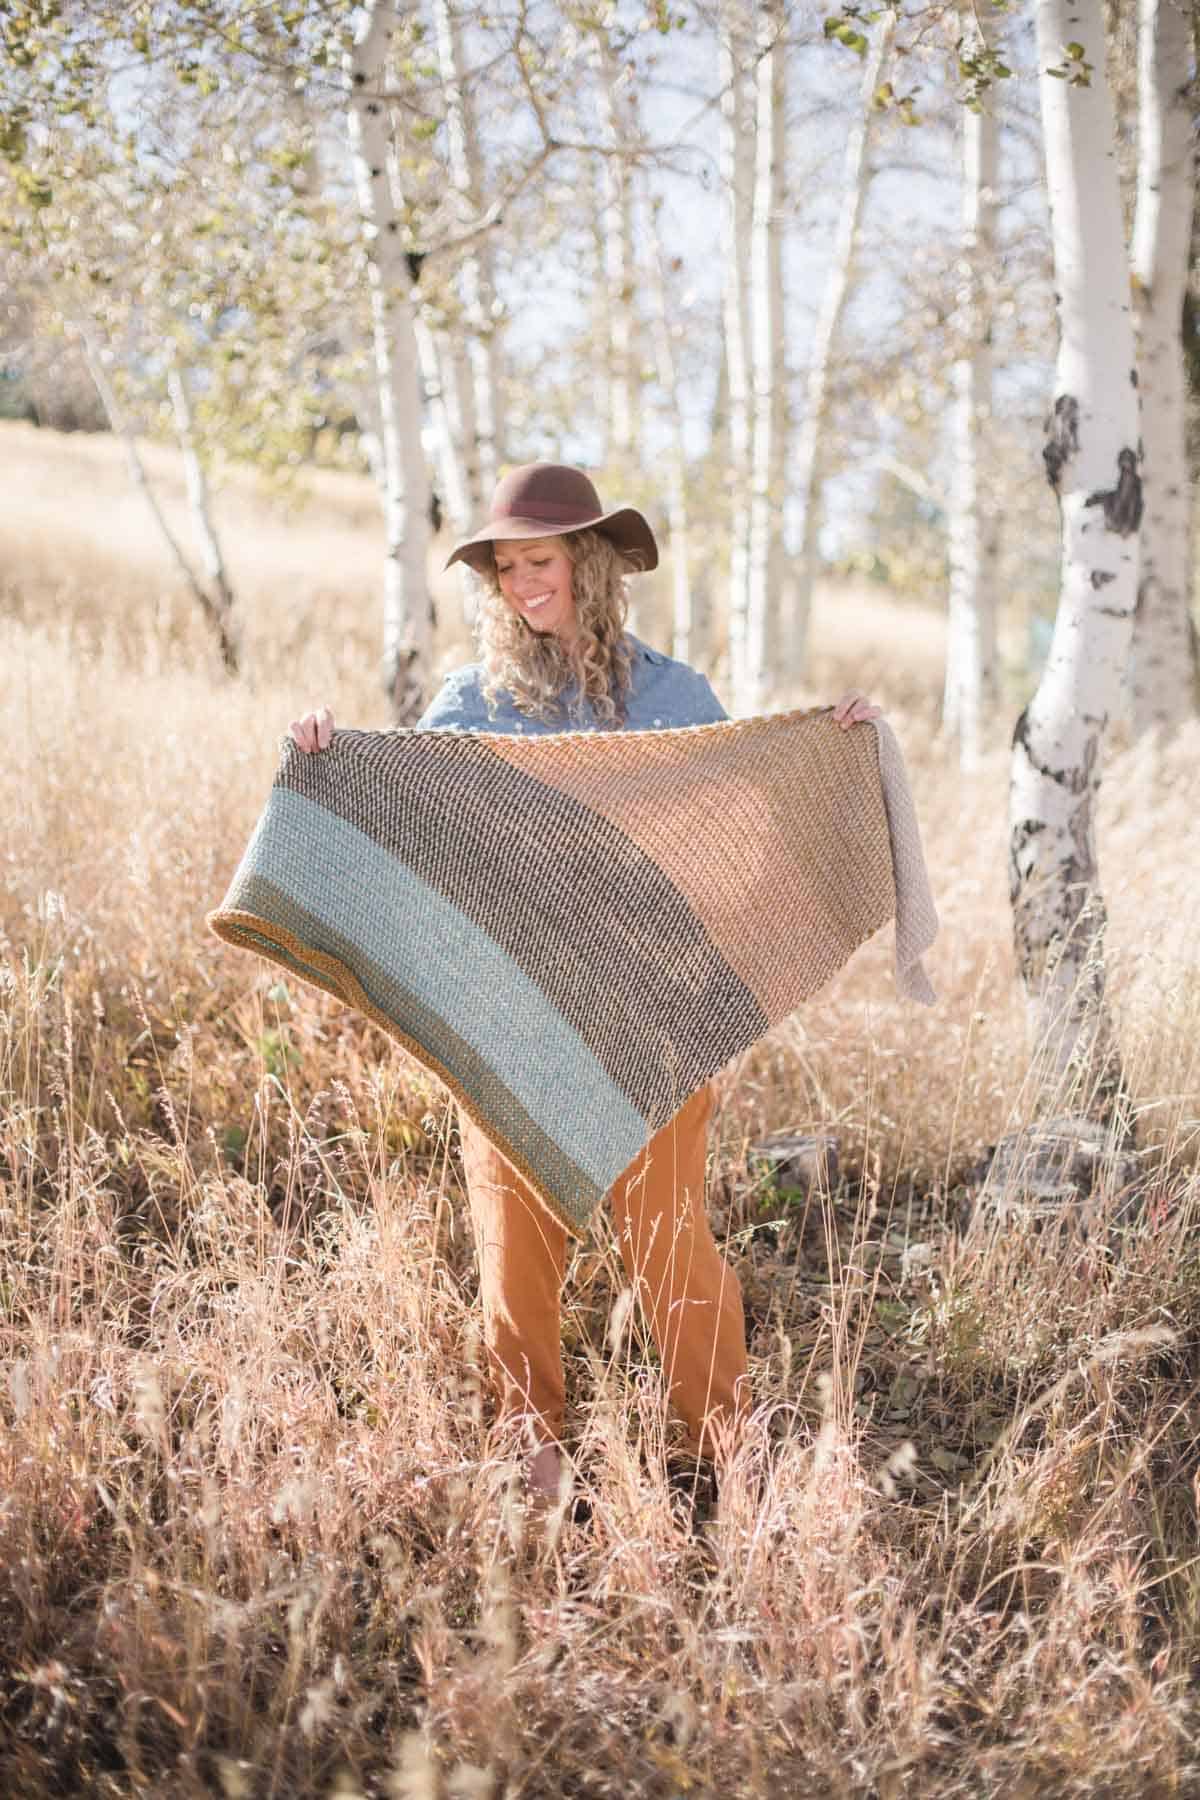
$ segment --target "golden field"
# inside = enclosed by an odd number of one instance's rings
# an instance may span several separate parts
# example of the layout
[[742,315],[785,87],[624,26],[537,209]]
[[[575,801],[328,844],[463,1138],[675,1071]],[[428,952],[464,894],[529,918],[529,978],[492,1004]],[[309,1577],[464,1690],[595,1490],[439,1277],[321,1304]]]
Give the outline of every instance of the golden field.
[[[621,1264],[603,1223],[573,1257],[564,1319],[579,1471],[593,1522],[531,1525],[487,1427],[470,1245],[448,1104],[370,1025],[219,943],[204,928],[259,810],[288,719],[324,699],[343,723],[386,724],[374,677],[380,525],[369,483],[325,475],[283,494],[231,473],[218,500],[248,646],[245,678],[226,681],[148,529],[111,442],[0,427],[0,657],[5,752],[0,767],[0,1780],[4,1796],[648,1796],[1172,1795],[1198,1792],[1200,1253],[1200,926],[1194,798],[1200,731],[1114,754],[1104,788],[1101,847],[1110,916],[1111,987],[1140,1131],[1144,1211],[1119,1242],[1105,1230],[958,1229],[972,1167],[1001,1135],[1065,1108],[1029,1068],[1007,929],[1004,732],[977,777],[964,779],[937,738],[941,621],[876,589],[829,588],[818,602],[810,700],[862,685],[885,702],[908,756],[944,930],[928,962],[940,1001],[930,1012],[893,999],[886,933],[794,1021],[722,1077],[711,1202],[746,1289],[759,1417],[715,1516],[693,1529],[667,1489],[654,1359],[640,1332],[608,1333]],[[843,1178],[805,1203],[770,1186],[748,1147],[783,1129],[837,1135]],[[169,451],[148,451],[150,473],[185,539],[182,476]],[[453,583],[439,590],[443,666],[466,648]],[[638,630],[660,643],[665,589],[639,602]]]

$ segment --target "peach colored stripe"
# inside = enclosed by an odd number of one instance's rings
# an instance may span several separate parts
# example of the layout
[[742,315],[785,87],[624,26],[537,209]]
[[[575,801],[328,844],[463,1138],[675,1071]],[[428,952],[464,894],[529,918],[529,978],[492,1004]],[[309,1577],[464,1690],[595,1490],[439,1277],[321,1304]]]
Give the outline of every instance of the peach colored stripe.
[[[745,982],[773,1021],[785,1016],[841,968],[850,953],[894,914],[896,897],[887,821],[881,791],[876,733],[865,726],[842,732],[824,709],[695,728],[625,733],[606,740],[611,758],[598,759],[594,733],[524,739],[493,735],[488,744],[495,754],[596,811],[629,836],[660,867],[687,900],[736,974]],[[782,947],[767,928],[772,895],[784,890],[799,910],[798,940]],[[792,739],[787,756],[778,754],[785,735]]]

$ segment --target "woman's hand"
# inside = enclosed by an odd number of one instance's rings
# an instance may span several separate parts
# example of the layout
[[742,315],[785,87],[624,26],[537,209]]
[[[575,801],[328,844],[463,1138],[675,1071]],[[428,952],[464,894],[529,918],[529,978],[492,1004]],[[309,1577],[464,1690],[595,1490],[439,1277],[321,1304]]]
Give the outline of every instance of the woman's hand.
[[882,708],[870,701],[867,697],[856,690],[851,690],[840,698],[834,707],[832,715],[834,722],[845,729],[857,723],[872,720],[882,716]]
[[305,752],[313,752],[327,748],[333,734],[334,726],[333,715],[329,707],[322,707],[318,710],[307,713],[300,719],[291,721],[289,728],[290,734],[298,746]]

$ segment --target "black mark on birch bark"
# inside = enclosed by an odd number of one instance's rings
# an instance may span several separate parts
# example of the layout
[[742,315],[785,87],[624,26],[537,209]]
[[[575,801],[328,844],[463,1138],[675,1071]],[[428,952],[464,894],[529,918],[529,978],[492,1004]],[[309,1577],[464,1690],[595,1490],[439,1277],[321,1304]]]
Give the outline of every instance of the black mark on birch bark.
[[1078,431],[1079,409],[1077,401],[1071,395],[1060,395],[1055,401],[1052,415],[1047,419],[1045,427],[1046,441],[1043,451],[1043,458],[1048,481],[1057,494],[1059,490],[1062,471],[1079,447]]
[[1022,750],[1031,767],[1040,776],[1056,784],[1067,792],[1078,793],[1086,786],[1086,777],[1081,779],[1078,772],[1069,769],[1056,770],[1038,760],[1032,751],[1028,708],[1019,717],[1013,735],[1013,748]]
[[1009,892],[1010,904],[1015,904],[1032,869],[1033,863],[1028,854],[1031,847],[1045,828],[1044,822],[1026,819],[1015,824],[1010,835],[1009,854]]
[[1117,579],[1112,572],[1094,569],[1091,573],[1090,580],[1094,590],[1098,590]]
[[1137,454],[1127,446],[1119,452],[1117,485],[1111,490],[1098,490],[1089,495],[1084,503],[1086,507],[1102,506],[1106,528],[1124,537],[1134,534],[1140,526],[1143,509],[1142,482],[1137,470]]

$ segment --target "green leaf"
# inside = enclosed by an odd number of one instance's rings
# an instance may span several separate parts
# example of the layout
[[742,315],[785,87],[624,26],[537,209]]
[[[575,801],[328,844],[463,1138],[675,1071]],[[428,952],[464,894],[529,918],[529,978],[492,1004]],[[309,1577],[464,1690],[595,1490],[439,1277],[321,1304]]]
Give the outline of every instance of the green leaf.
[[18,185],[27,203],[36,210],[42,210],[53,204],[53,189],[43,180],[30,174],[24,170],[20,170],[18,180]]
[[1066,53],[1071,59],[1076,61],[1083,60],[1085,53],[1084,46],[1075,40],[1066,45]]
[[289,1039],[286,1030],[273,1028],[258,1038],[256,1047],[269,1073],[278,1078],[285,1074],[289,1066],[299,1066],[302,1060],[301,1056]]
[[15,162],[23,157],[26,147],[25,119],[15,112],[8,115],[0,115],[0,156]]

